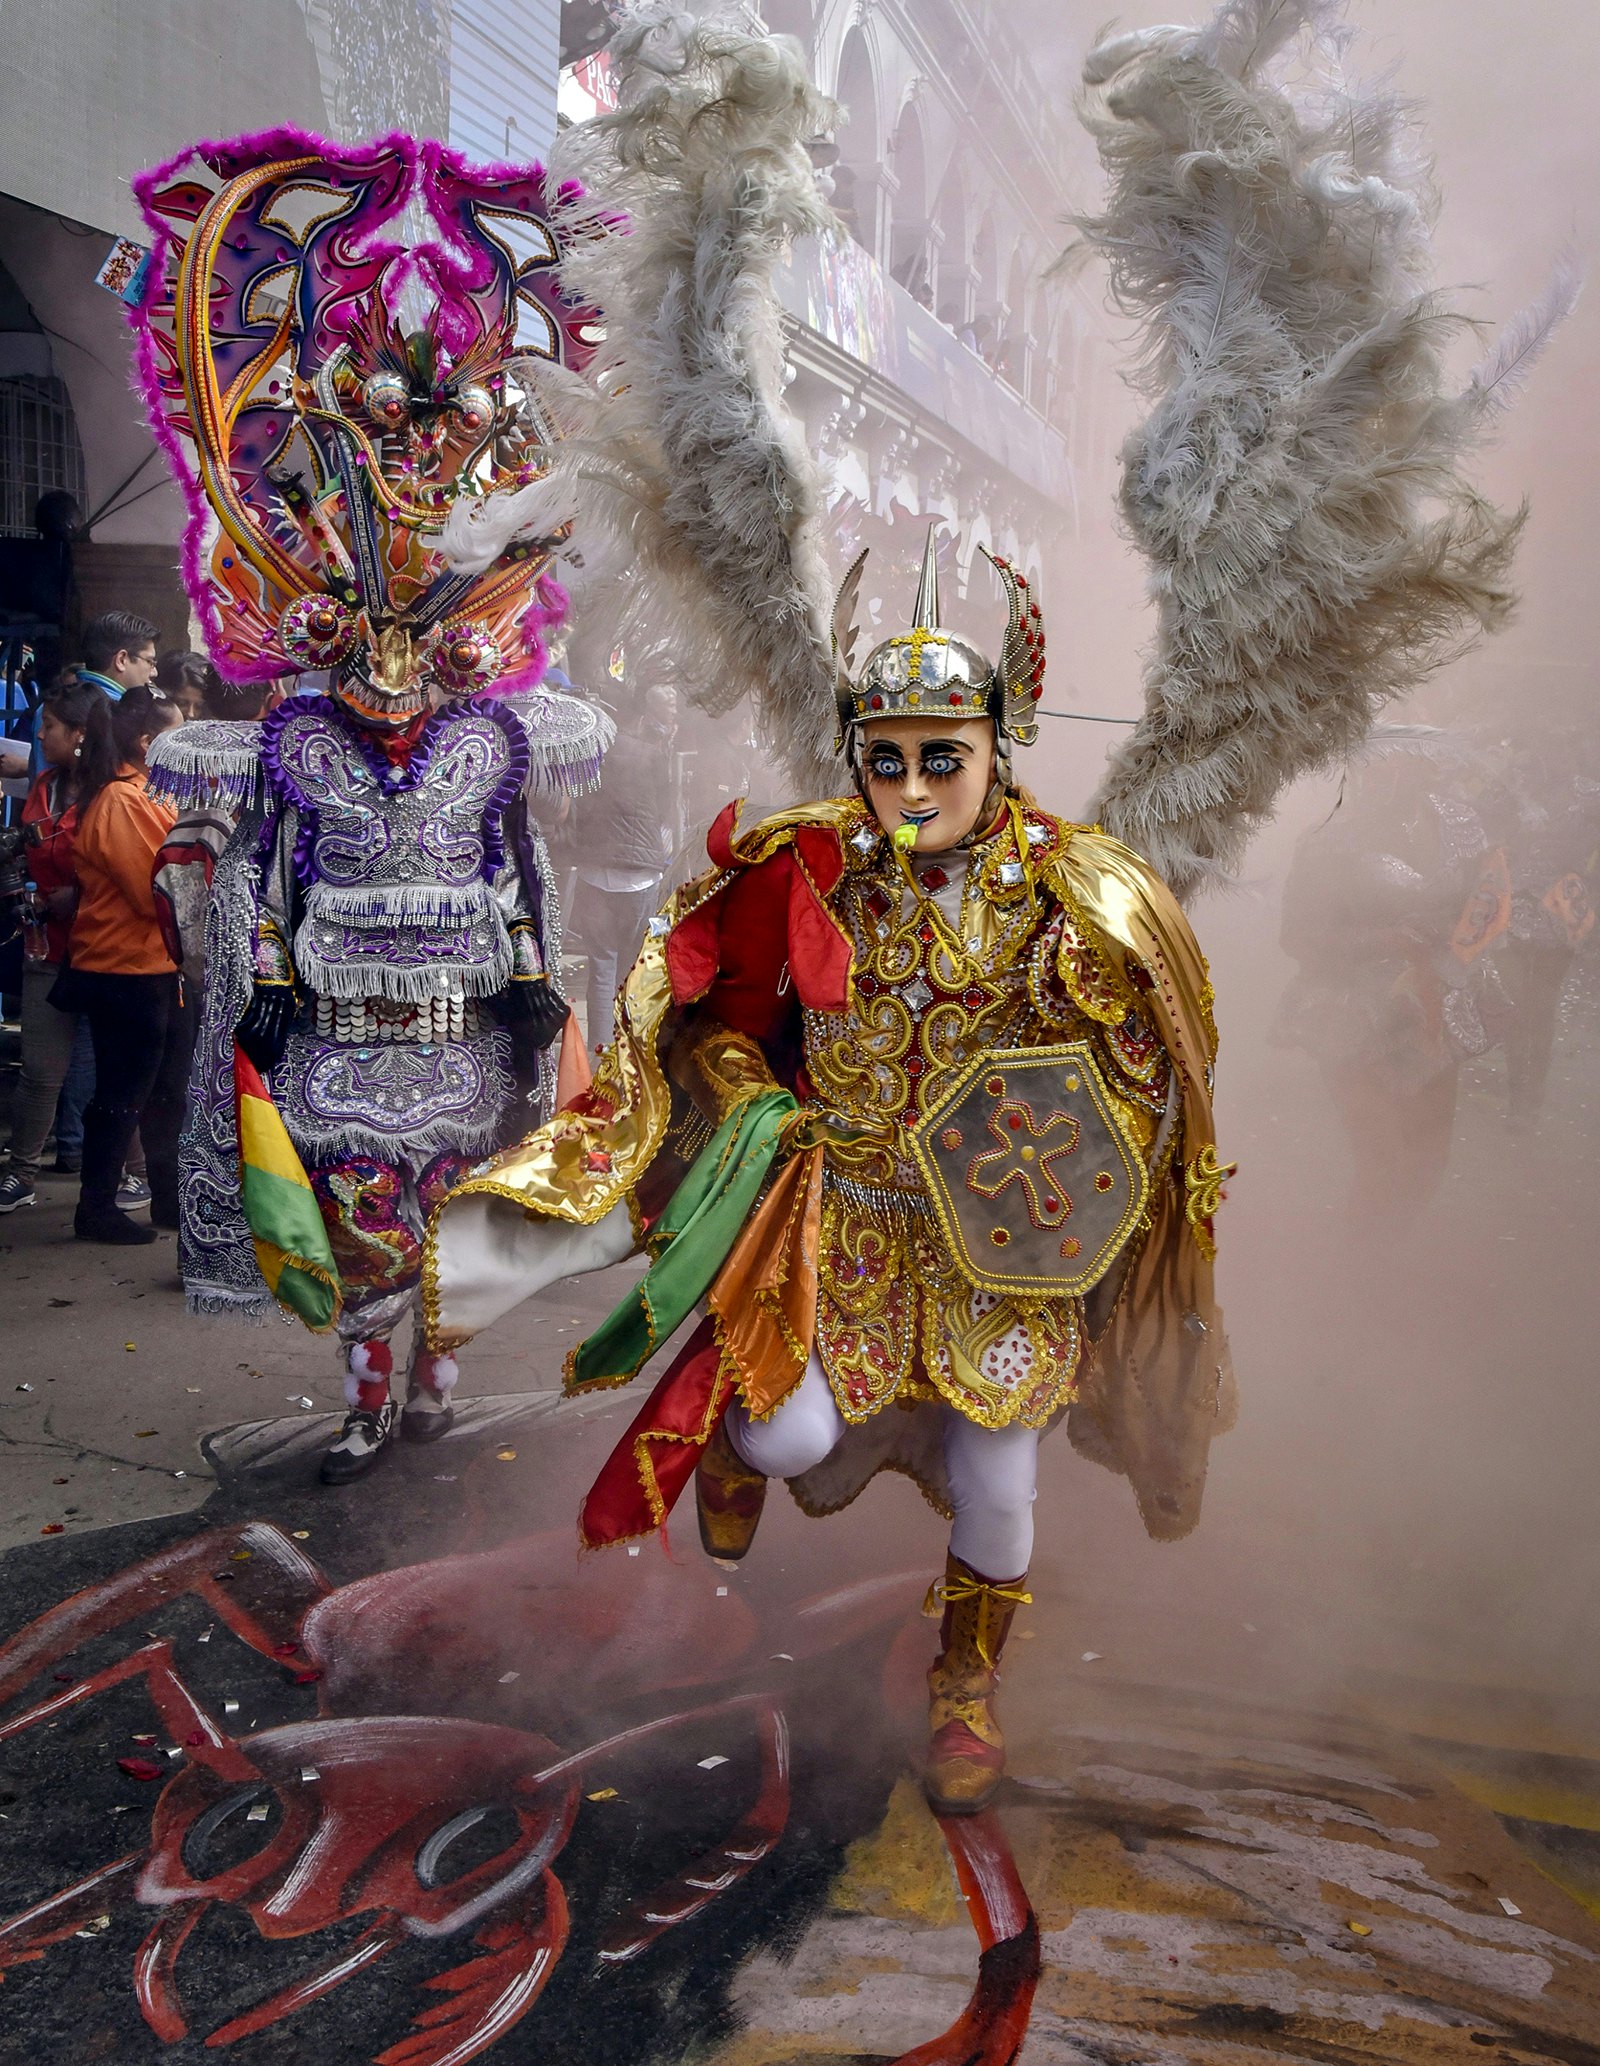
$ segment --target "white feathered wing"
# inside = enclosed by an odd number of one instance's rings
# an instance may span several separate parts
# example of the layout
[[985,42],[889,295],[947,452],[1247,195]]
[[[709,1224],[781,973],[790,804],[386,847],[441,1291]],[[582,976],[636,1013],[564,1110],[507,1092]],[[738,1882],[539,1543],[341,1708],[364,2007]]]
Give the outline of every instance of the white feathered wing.
[[620,111],[571,129],[557,146],[551,171],[585,188],[592,231],[562,269],[568,286],[604,311],[605,343],[582,379],[529,361],[523,372],[563,434],[551,449],[552,473],[529,489],[457,509],[443,535],[445,553],[463,566],[570,519],[582,557],[632,565],[650,601],[652,633],[679,646],[691,699],[715,713],[748,699],[800,795],[828,794],[839,784],[826,571],[815,536],[823,496],[797,426],[783,405],[781,310],[772,276],[796,237],[836,230],[805,148],[838,114],[810,85],[800,45],[713,20],[696,23],[667,6],[633,12],[610,47]]
[[1115,304],[1139,326],[1133,383],[1155,406],[1124,446],[1121,512],[1149,566],[1159,625],[1145,680],[1146,713],[1113,759],[1091,814],[1146,856],[1180,896],[1230,869],[1285,784],[1358,746],[1379,711],[1509,614],[1510,569],[1524,513],[1497,510],[1473,488],[1464,464],[1576,292],[1565,275],[1463,391],[1451,385],[1440,349],[1460,321],[1431,290],[1431,198],[1402,102],[1346,82],[1336,42],[1342,0],[1229,0],[1200,32],[1161,28],[1111,39],[1089,56],[1081,111],[1111,181],[1105,212],[1076,226],[1108,265]]

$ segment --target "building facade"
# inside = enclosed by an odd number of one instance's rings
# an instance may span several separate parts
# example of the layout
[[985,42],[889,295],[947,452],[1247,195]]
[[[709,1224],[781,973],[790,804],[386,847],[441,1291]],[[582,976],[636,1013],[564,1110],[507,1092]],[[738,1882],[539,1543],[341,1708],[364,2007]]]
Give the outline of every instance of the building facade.
[[800,251],[784,287],[792,322],[790,398],[830,471],[835,555],[843,565],[862,544],[874,549],[864,598],[876,625],[904,611],[927,519],[942,518],[952,537],[948,568],[957,597],[992,602],[995,592],[976,555],[980,544],[1004,553],[1035,577],[1068,559],[1084,528],[1084,484],[1104,479],[1121,416],[1103,315],[1084,286],[1055,272],[1085,154],[1081,130],[1042,77],[1019,10],[998,0],[760,0],[767,26],[799,39],[816,82],[844,111],[831,170],[834,204],[850,233],[848,243]]

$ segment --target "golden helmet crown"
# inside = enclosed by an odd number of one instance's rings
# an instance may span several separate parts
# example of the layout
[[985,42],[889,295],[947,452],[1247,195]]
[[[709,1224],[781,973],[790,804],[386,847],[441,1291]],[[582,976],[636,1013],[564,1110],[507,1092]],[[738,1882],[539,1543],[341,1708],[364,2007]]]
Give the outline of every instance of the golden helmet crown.
[[851,673],[856,634],[855,613],[867,552],[860,553],[840,585],[832,625],[841,747],[854,729],[877,719],[908,716],[992,717],[1002,743],[1031,744],[1037,736],[1036,704],[1042,694],[1045,654],[1041,612],[1024,578],[1004,559],[980,547],[1004,586],[1010,610],[999,665],[992,665],[976,646],[941,625],[936,549],[938,526],[930,523],[911,627],[882,641],[870,651],[858,674]]

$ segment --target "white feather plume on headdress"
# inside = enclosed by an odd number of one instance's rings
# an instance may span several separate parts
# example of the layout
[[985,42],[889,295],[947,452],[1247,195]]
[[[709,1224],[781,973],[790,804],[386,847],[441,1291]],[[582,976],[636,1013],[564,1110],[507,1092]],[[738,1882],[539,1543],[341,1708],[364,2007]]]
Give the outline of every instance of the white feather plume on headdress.
[[[1381,708],[1508,617],[1510,568],[1524,513],[1498,511],[1474,490],[1463,466],[1577,294],[1570,267],[1559,273],[1543,303],[1518,321],[1463,391],[1450,385],[1440,347],[1461,319],[1430,290],[1432,195],[1400,100],[1347,82],[1340,68],[1342,0],[1227,0],[1203,30],[1153,29],[1107,41],[1088,58],[1082,112],[1111,180],[1105,213],[1077,224],[1087,245],[1105,257],[1117,306],[1140,326],[1135,385],[1155,406],[1123,447],[1122,514],[1149,567],[1160,622],[1146,674],[1145,714],[1114,758],[1092,813],[1150,860],[1180,896],[1228,870],[1287,783],[1358,746]],[[1291,57],[1319,64],[1321,76],[1297,94],[1284,82]]]
[[[637,567],[651,591],[652,629],[681,645],[691,697],[713,713],[748,699],[801,794],[826,794],[838,785],[827,575],[814,534],[822,497],[797,427],[782,404],[783,341],[773,272],[795,238],[838,228],[818,186],[806,143],[832,124],[838,111],[813,90],[799,44],[653,5],[631,13],[610,48],[620,110],[569,130],[553,154],[553,175],[583,182],[596,230],[562,267],[569,286],[604,311],[605,342],[582,378],[527,363],[541,405],[561,428],[549,475],[529,488],[454,511],[441,540],[448,556],[463,567],[578,515],[575,543],[585,560],[618,554]],[[605,233],[608,214],[627,218],[622,234]]]

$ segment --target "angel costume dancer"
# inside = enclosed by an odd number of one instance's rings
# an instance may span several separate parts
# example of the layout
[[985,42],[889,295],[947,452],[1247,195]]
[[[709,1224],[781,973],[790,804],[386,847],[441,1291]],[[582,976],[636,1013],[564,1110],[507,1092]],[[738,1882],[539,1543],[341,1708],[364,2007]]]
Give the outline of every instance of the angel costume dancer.
[[[540,690],[540,631],[562,612],[546,539],[522,539],[473,576],[446,566],[431,540],[456,495],[535,479],[545,436],[515,375],[522,357],[581,365],[589,319],[555,279],[562,239],[539,168],[471,167],[447,149],[397,136],[353,149],[282,132],[196,148],[135,185],[156,240],[150,293],[136,314],[140,371],[153,424],[189,497],[185,569],[216,665],[235,681],[326,669],[328,693],[291,696],[261,724],[190,723],[152,757],[153,782],[183,804],[210,803],[241,815],[213,876],[204,1012],[183,1149],[182,1265],[192,1308],[257,1313],[293,1283],[332,1279],[314,1320],[338,1319],[350,1413],[322,1468],[331,1483],[369,1468],[396,1427],[388,1337],[415,1302],[425,1214],[476,1160],[552,1109],[565,1005],[548,979],[559,954],[559,913],[530,795],[591,788],[611,728],[583,704]],[[427,1442],[450,1426],[454,1360],[428,1353],[417,1337],[400,1430]],[[324,1260],[263,1241],[251,1196],[311,1214],[308,1186],[325,1231]],[[288,1141],[261,1147],[274,1105]]]
[[[616,252],[579,253],[567,270],[607,311],[605,408],[562,394],[588,432],[587,513],[616,523],[723,667],[723,707],[748,683],[806,802],[748,825],[734,808],[710,830],[711,871],[664,906],[629,979],[591,1090],[451,1193],[434,1218],[423,1265],[430,1343],[444,1353],[555,1277],[644,1250],[650,1274],[567,1364],[572,1388],[626,1382],[701,1304],[705,1312],[583,1502],[584,1539],[609,1542],[658,1526],[693,1475],[706,1549],[743,1555],[774,1475],[813,1513],[836,1511],[884,1467],[908,1471],[952,1522],[931,1688],[930,1800],[946,1813],[982,1808],[1003,1770],[996,1669],[1026,1579],[1039,1435],[1065,1417],[1076,1447],[1129,1476],[1151,1534],[1177,1538],[1197,1521],[1209,1441],[1228,1424],[1232,1388],[1212,1286],[1213,1216],[1225,1179],[1210,1116],[1215,1037],[1207,972],[1177,899],[1232,862],[1285,781],[1352,748],[1379,706],[1455,640],[1503,617],[1516,527],[1473,494],[1458,461],[1514,370],[1505,353],[1461,396],[1444,393],[1421,210],[1396,104],[1328,85],[1304,108],[1276,80],[1286,44],[1332,9],[1234,0],[1207,29],[1123,37],[1090,55],[1085,112],[1113,181],[1106,217],[1082,226],[1144,330],[1153,413],[1125,448],[1124,516],[1154,569],[1162,616],[1145,711],[1083,826],[1040,809],[1015,781],[1012,752],[1033,738],[1045,670],[1035,591],[999,554],[989,556],[1011,606],[998,662],[945,621],[931,537],[912,620],[854,665],[854,568],[829,621],[813,539],[819,492],[781,406],[781,351],[769,276],[786,237],[827,226],[802,147],[828,120],[793,44],[649,13],[612,48],[622,108],[568,139],[586,181],[630,216]],[[548,485],[480,506],[456,543],[485,550],[548,514]]]

